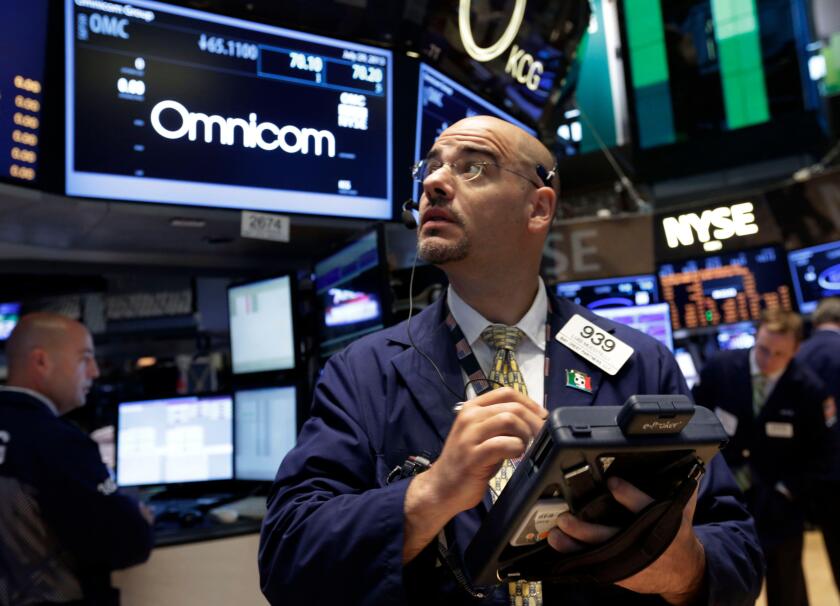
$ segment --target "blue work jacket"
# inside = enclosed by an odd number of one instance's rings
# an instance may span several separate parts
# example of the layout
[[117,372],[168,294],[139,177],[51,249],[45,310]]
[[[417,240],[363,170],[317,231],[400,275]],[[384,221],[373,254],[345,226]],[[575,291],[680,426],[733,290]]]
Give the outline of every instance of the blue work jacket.
[[[452,409],[459,399],[447,389],[419,350],[436,360],[444,381],[457,393],[465,391],[460,368],[446,324],[446,302],[439,300],[410,321],[415,348],[410,345],[406,322],[358,340],[329,361],[315,389],[312,415],[303,428],[297,444],[281,465],[269,497],[258,554],[263,593],[274,604],[509,604],[506,588],[500,587],[484,601],[474,600],[456,585],[445,567],[438,566],[435,545],[430,545],[408,565],[403,567],[404,499],[409,479],[386,484],[386,475],[409,456],[427,451],[435,458],[440,452],[454,419]],[[546,343],[551,366],[547,388],[549,408],[576,405],[621,405],[630,394],[690,393],[671,353],[657,341],[632,329],[598,317],[571,302],[551,300],[553,336],[575,312],[633,346],[635,352],[616,376],[609,376],[555,340]],[[706,598],[710,604],[745,604],[754,602],[760,590],[762,559],[753,524],[724,460],[719,456],[714,459],[702,483],[695,518],[697,535],[705,547],[707,562]],[[659,596],[640,596],[613,586],[545,586],[544,604],[594,604],[605,599],[618,599],[617,603],[661,603]],[[488,510],[490,499],[456,516],[445,529],[449,547],[459,561]],[[591,394],[565,387],[565,369],[574,369],[591,376]]]

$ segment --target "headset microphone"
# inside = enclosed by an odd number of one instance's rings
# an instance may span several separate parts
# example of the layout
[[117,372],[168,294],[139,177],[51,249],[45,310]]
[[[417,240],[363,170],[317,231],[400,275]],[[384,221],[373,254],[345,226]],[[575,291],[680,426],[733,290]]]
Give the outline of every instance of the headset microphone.
[[419,226],[411,210],[419,210],[419,204],[412,199],[408,199],[403,203],[402,208],[401,219],[404,225],[407,229],[414,230]]

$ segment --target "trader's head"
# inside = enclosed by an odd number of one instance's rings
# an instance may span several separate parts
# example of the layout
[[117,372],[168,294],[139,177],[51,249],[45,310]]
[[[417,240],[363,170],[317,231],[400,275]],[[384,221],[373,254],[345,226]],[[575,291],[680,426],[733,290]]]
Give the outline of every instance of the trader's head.
[[821,300],[813,314],[812,319],[813,325],[817,328],[827,328],[840,329],[840,297],[831,297]]
[[91,335],[81,323],[61,315],[50,313],[32,313],[22,317],[9,338],[6,348],[9,369],[8,386],[31,389],[49,398],[55,405],[61,415],[83,405],[94,379],[100,375],[94,356],[94,349]]
[[558,183],[553,156],[543,144],[517,126],[491,116],[475,116],[458,121],[440,135],[424,160],[415,169],[415,178],[422,182],[418,239],[419,254],[423,259],[448,271],[478,267],[498,267],[500,271],[533,267],[537,273],[545,239],[555,213]]
[[796,313],[779,309],[772,309],[763,311],[759,325],[755,345],[755,359],[760,371],[765,375],[773,375],[784,370],[796,354],[802,337],[802,321],[800,316]]

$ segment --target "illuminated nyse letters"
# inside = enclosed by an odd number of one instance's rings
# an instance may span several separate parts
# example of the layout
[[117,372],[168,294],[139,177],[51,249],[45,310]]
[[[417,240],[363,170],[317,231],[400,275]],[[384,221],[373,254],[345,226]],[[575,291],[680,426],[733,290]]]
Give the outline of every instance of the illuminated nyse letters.
[[[334,135],[330,131],[307,128],[301,128],[291,125],[280,127],[270,122],[257,123],[256,113],[250,113],[248,122],[240,118],[224,118],[220,116],[191,112],[182,104],[173,100],[164,100],[155,105],[151,113],[151,123],[154,130],[161,136],[167,139],[174,140],[186,137],[191,141],[197,140],[199,123],[204,132],[204,142],[213,143],[215,129],[219,131],[219,144],[232,146],[235,142],[237,128],[241,133],[243,146],[247,148],[259,148],[268,151],[272,151],[278,148],[287,153],[309,154],[312,147],[315,156],[321,156],[326,143],[328,157],[334,157],[336,144]],[[161,114],[165,111],[174,112],[180,119],[180,127],[173,129],[164,126],[161,121]]]
[[676,217],[665,217],[662,221],[662,226],[664,230],[669,248],[676,248],[680,246],[693,246],[696,240],[702,243],[705,251],[716,251],[722,248],[721,240],[725,240],[736,236],[745,236],[757,234],[759,229],[755,222],[754,207],[752,202],[741,202],[733,205],[704,210],[700,215],[693,212],[680,215]]
[[[511,18],[505,30],[499,40],[487,47],[481,47],[474,41],[470,20],[471,0],[460,0],[458,19],[460,37],[465,50],[472,58],[480,62],[488,62],[502,55],[511,45],[519,32],[524,16],[527,0],[516,0]],[[519,83],[524,84],[531,90],[537,90],[544,67],[542,63],[535,60],[533,56],[517,46],[513,45],[506,64],[505,72],[513,76]]]

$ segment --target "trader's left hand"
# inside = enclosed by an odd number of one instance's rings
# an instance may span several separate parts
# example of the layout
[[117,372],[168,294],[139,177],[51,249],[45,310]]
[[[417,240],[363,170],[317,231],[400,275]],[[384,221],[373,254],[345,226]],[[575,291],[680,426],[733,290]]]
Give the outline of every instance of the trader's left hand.
[[[617,582],[617,585],[638,593],[659,594],[670,604],[681,605],[691,604],[702,590],[705,573],[705,552],[702,544],[695,535],[692,524],[697,498],[697,489],[683,509],[681,525],[673,541],[662,555],[645,569],[632,576]],[[548,537],[549,544],[560,552],[571,552],[582,549],[586,545],[593,545],[603,543],[619,532],[619,528],[585,522],[569,514],[562,514],[558,520],[556,528],[552,529]],[[635,514],[651,503],[653,499],[626,481],[613,477],[608,480],[608,488],[616,500]]]

